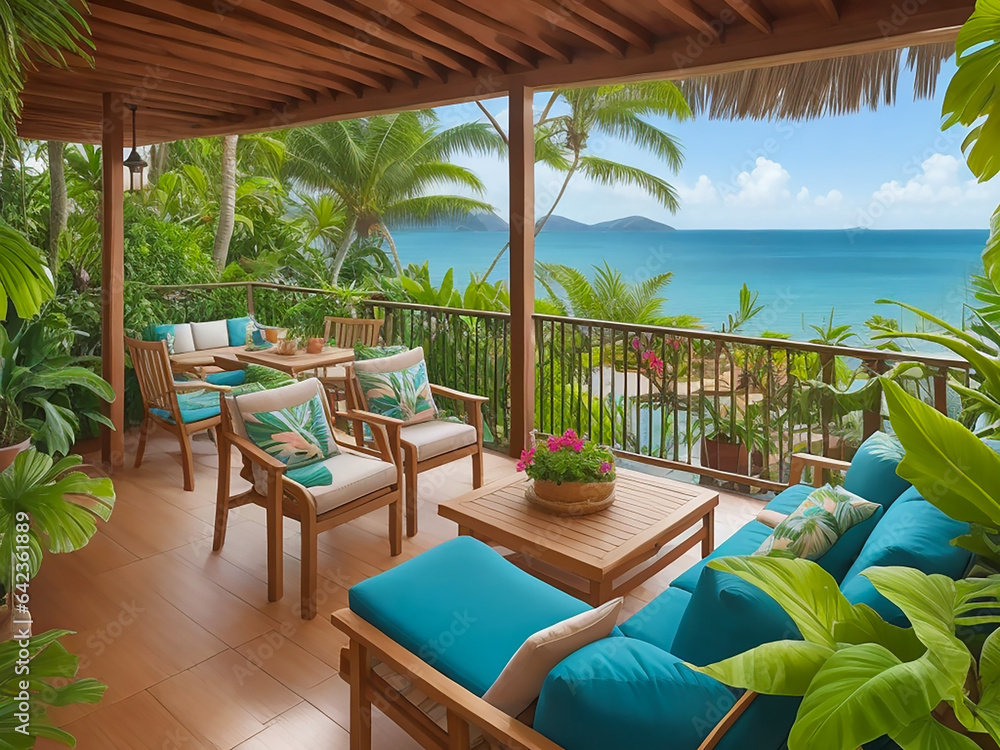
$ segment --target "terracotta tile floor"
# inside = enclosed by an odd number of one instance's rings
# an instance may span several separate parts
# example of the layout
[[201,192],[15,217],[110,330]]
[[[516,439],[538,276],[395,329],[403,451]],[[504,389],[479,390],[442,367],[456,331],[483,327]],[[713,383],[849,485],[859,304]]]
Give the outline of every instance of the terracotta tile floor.
[[[118,500],[114,515],[85,549],[70,555],[49,555],[31,588],[35,629],[66,628],[77,632],[64,642],[82,658],[81,674],[99,678],[110,686],[100,705],[56,709],[54,720],[76,736],[81,750],[198,750],[202,748],[276,750],[296,747],[334,750],[348,747],[348,690],[337,674],[339,652],[347,640],[329,623],[329,613],[347,605],[347,588],[456,535],[455,525],[436,515],[436,504],[471,490],[471,469],[467,459],[420,476],[420,534],[404,542],[404,553],[395,559],[389,555],[384,510],[323,534],[320,539],[320,613],[314,621],[301,621],[293,611],[298,589],[298,528],[286,519],[285,599],[275,603],[266,602],[264,510],[251,506],[233,511],[225,549],[218,555],[210,551],[218,464],[214,446],[204,435],[195,439],[196,490],[183,492],[177,444],[169,435],[152,435],[144,466],[115,473]],[[724,493],[716,519],[719,542],[756,514],[761,502]],[[640,608],[696,559],[693,551],[628,596],[626,615]],[[373,745],[380,750],[405,750],[418,747],[384,716],[376,716]],[[512,459],[492,452],[486,456],[486,482],[515,470]],[[135,435],[128,442],[131,458]],[[57,747],[42,741],[39,748]]]

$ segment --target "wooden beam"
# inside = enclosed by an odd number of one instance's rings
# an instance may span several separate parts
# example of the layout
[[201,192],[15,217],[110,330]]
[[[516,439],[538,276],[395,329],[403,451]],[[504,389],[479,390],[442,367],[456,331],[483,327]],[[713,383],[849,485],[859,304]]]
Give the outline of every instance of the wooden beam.
[[840,12],[837,6],[836,0],[816,0],[816,3],[823,14],[831,24],[837,24],[840,20]]
[[541,33],[529,31],[512,24],[506,23],[496,18],[496,0],[414,0],[404,0],[409,4],[439,18],[473,37],[481,40],[506,55],[510,46],[506,39],[514,40],[546,56],[564,63],[570,62],[572,56],[570,51],[547,41]]
[[[404,69],[419,72],[420,65],[410,60],[408,65],[398,66],[384,59],[355,53],[339,45],[332,45],[300,35],[296,36],[272,25],[259,23],[226,10],[229,6],[225,3],[218,3],[218,12],[185,4],[176,0],[156,0],[156,10],[179,20],[203,28],[213,33],[287,52],[289,60],[295,61],[298,52],[306,53],[321,60],[335,61],[359,73],[383,75],[410,83],[410,79]],[[140,13],[148,12],[148,0],[113,0]]]
[[[368,5],[369,15],[357,12],[341,4],[328,2],[328,0],[291,0],[297,4],[345,24],[349,27],[357,29],[359,33],[380,39],[387,43],[435,61],[452,70],[471,74],[475,72],[460,56],[450,52],[451,46],[440,47],[412,33],[403,26],[398,25],[398,12],[393,13],[395,6],[391,3],[383,3],[382,10]],[[394,27],[400,26],[400,31]]]
[[[482,45],[479,40],[451,27],[432,16],[414,13],[412,9],[408,9],[411,14],[406,20],[406,25],[426,38],[440,44],[448,44],[451,48],[472,60],[495,71],[503,72],[505,60],[502,56],[495,54],[493,50]],[[520,56],[518,62],[523,60],[525,65],[531,62]],[[359,2],[367,2],[370,0],[359,0]]]
[[515,80],[509,88],[509,129],[510,265],[510,338],[511,344],[510,379],[511,418],[509,439],[511,455],[516,456],[530,444],[530,436],[534,428],[535,396],[534,288],[535,246],[534,139],[533,91],[520,80]]
[[657,0],[661,6],[689,26],[702,33],[717,37],[721,37],[721,26],[715,18],[692,0]]
[[649,31],[617,10],[610,7],[601,0],[577,0],[565,10],[575,13],[600,27],[605,28],[638,49],[648,51],[653,47],[652,37]]
[[[245,55],[249,49],[260,61],[292,71],[311,70],[317,75],[330,75],[384,91],[389,90],[385,81],[342,61],[331,59],[329,53],[322,57],[309,54],[298,49],[283,48],[264,40],[248,37],[244,34],[238,38],[193,27],[180,23],[172,23],[138,13],[104,6],[91,5],[91,28],[97,33],[98,28],[137,30],[148,36],[163,37],[217,50],[224,53]],[[401,80],[406,80],[405,74],[401,74]]]
[[773,23],[771,15],[759,0],[726,0],[727,4],[746,20],[767,35],[773,34]]
[[527,0],[526,4],[530,12],[547,23],[570,32],[579,38],[609,53],[620,57],[624,56],[627,46],[627,42],[612,32],[576,14],[572,13],[567,5],[556,0]]
[[122,97],[105,91],[102,98],[102,187],[103,199],[102,222],[102,274],[101,285],[102,315],[101,319],[102,375],[116,393],[113,403],[103,406],[103,411],[114,426],[114,430],[101,426],[102,461],[113,469],[124,466],[125,448],[124,400],[125,396],[124,291],[123,164],[124,134],[124,109]]

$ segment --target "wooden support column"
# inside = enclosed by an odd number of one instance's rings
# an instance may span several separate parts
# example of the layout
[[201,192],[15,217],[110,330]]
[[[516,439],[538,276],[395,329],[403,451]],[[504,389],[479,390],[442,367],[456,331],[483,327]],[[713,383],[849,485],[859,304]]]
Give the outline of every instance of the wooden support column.
[[124,133],[123,120],[124,104],[120,95],[105,92],[103,96],[102,149],[103,214],[102,219],[102,279],[101,283],[102,303],[102,375],[111,385],[116,395],[115,400],[103,409],[116,429],[101,428],[102,461],[114,469],[124,465],[124,409],[125,387],[124,314],[123,206],[124,200],[123,166]]
[[534,269],[535,260],[534,149],[533,91],[517,81],[509,88],[509,164],[510,230],[510,324],[511,328],[510,387],[511,411],[510,436],[510,454],[516,457],[527,446],[534,426],[535,396],[535,350],[533,317],[535,294]]

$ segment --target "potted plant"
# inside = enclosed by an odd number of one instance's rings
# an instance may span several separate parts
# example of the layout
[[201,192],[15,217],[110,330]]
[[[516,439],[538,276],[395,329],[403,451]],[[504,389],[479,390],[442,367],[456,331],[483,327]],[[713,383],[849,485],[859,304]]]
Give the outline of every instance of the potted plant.
[[700,420],[702,435],[700,447],[702,466],[729,473],[746,475],[759,473],[763,468],[763,455],[770,442],[770,436],[764,425],[761,403],[751,403],[730,413],[722,404],[717,408],[711,399],[705,398],[700,403],[699,409],[704,412],[704,418]]
[[97,409],[81,408],[80,390],[109,402],[116,397],[111,386],[87,366],[96,360],[92,358],[75,357],[70,354],[70,347],[74,334],[65,317],[57,313],[47,312],[36,318],[23,322],[12,337],[0,326],[0,471],[10,465],[16,455],[33,441],[48,453],[68,455],[81,427],[81,418],[92,424],[111,424]]
[[583,515],[596,512],[610,506],[614,499],[615,472],[614,455],[610,449],[579,437],[573,430],[568,430],[561,436],[551,436],[544,443],[523,452],[517,466],[517,471],[523,471],[534,481],[526,490],[526,499],[538,508],[560,515]]
[[[75,678],[80,661],[58,641],[72,632],[58,629],[34,635],[21,621],[30,621],[30,614],[26,613],[28,583],[41,567],[43,550],[59,554],[83,548],[96,531],[96,518],[108,521],[114,504],[114,488],[109,477],[94,478],[76,469],[83,460],[75,455],[57,460],[32,448],[18,454],[12,465],[0,474],[0,630],[0,693],[9,699],[0,715],[0,747],[30,748],[37,737],[45,737],[72,747],[75,743],[72,735],[52,725],[47,716],[48,707],[100,702],[107,686],[91,678]],[[11,617],[15,605],[22,618]]]

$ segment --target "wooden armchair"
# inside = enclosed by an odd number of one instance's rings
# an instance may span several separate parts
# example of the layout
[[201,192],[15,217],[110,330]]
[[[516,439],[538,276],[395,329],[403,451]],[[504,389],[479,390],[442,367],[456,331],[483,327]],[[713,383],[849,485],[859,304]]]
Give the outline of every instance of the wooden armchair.
[[[377,417],[381,424],[394,426],[399,430],[404,470],[406,519],[406,535],[412,538],[417,532],[417,476],[423,472],[471,456],[473,488],[479,489],[483,483],[483,427],[482,404],[488,402],[488,398],[431,384],[431,392],[435,396],[452,400],[462,404],[468,423],[438,419],[410,424],[391,417]],[[344,366],[347,373],[346,396],[348,415],[364,413],[366,401],[352,363]],[[364,445],[363,422],[354,419],[353,434],[358,445]],[[376,415],[368,414],[370,422]]]
[[149,342],[125,337],[125,344],[129,350],[143,400],[143,416],[134,467],[141,467],[150,427],[155,424],[176,436],[180,444],[185,491],[194,490],[193,458],[191,436],[196,433],[215,429],[220,423],[220,407],[217,392],[228,392],[231,388],[198,381],[174,381],[167,341]]
[[[283,593],[282,515],[297,520],[301,523],[301,612],[303,619],[312,619],[316,614],[317,560],[317,537],[321,533],[378,509],[389,507],[388,531],[391,555],[399,555],[402,548],[402,482],[398,427],[373,415],[351,412],[351,419],[367,425],[374,437],[373,447],[358,446],[337,440],[323,386],[316,378],[266,391],[223,398],[218,442],[219,456],[219,475],[213,551],[220,551],[224,545],[229,510],[250,503],[264,507],[267,512],[268,601],[278,601]],[[342,452],[323,461],[333,480],[332,484],[307,487],[286,476],[288,466],[249,440],[242,415],[298,405],[317,395],[322,401],[328,425]],[[230,485],[231,450],[234,446],[243,458],[242,477],[251,483],[250,489],[232,495]]]

